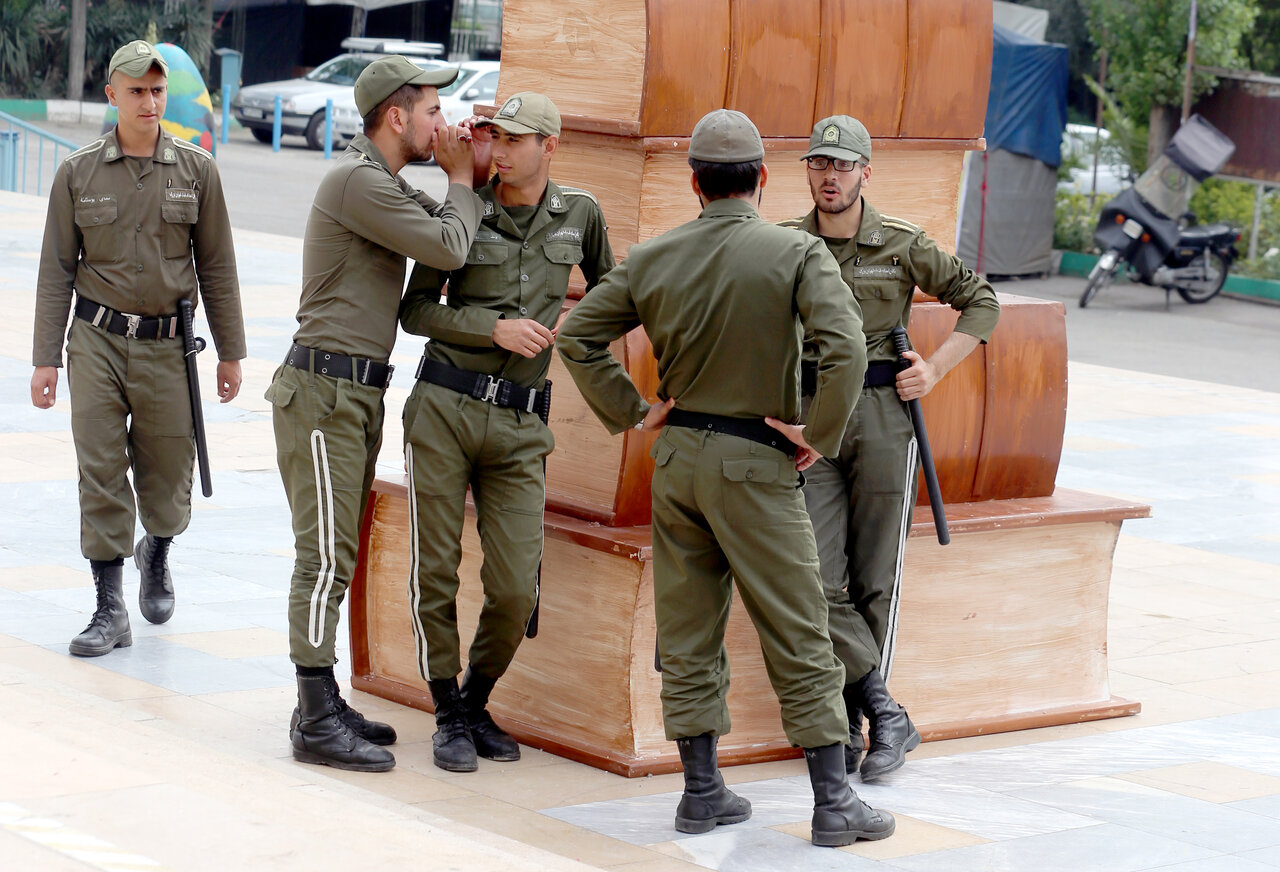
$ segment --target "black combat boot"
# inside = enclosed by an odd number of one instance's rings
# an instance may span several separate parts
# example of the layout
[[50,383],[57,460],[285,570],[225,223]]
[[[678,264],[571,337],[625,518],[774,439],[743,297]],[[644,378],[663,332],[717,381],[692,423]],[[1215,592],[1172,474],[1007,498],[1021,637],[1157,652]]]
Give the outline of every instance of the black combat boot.
[[859,839],[874,840],[883,839],[893,834],[895,827],[894,817],[886,812],[874,810],[860,800],[849,785],[843,765],[843,747],[840,743],[816,748],[805,748],[804,752],[815,799],[811,839],[813,845],[834,847],[852,844]]
[[718,769],[716,752],[717,738],[708,732],[697,736],[677,739],[676,743],[684,770],[684,791],[675,814],[675,829],[684,833],[706,833],[721,825],[733,824],[747,820],[751,815],[751,805],[749,801],[735,794],[727,788]]
[[862,753],[865,749],[865,742],[863,734],[863,716],[860,709],[861,697],[856,684],[846,684],[843,689],[843,697],[846,706],[850,735],[850,742],[844,749],[845,766],[847,774],[853,774],[858,771]]
[[[341,697],[340,688],[331,672],[325,678],[331,685],[331,690],[337,701],[339,709],[338,717],[360,737],[373,744],[383,746],[394,744],[398,737],[393,727],[388,724],[367,719],[359,712],[354,709]],[[289,733],[292,738],[300,718],[300,709],[296,706],[291,717]]]
[[174,589],[167,562],[167,556],[172,537],[158,537],[147,534],[136,544],[134,556],[135,564],[140,572],[139,607],[143,616],[152,624],[162,624],[168,621],[174,612],[175,602]]
[[395,766],[395,758],[390,752],[363,739],[340,717],[339,698],[336,692],[336,682],[324,675],[297,675],[299,720],[291,733],[293,757],[302,762],[325,765],[346,770],[374,772],[388,771]]
[[486,708],[489,696],[497,681],[482,674],[468,666],[460,688],[460,696],[476,754],[487,759],[503,762],[518,761],[521,755],[518,743],[495,723]]
[[436,766],[448,771],[471,772],[478,768],[476,747],[471,735],[456,678],[429,680],[428,684],[434,704],[437,729],[433,736],[433,759]]
[[906,753],[920,745],[921,738],[904,709],[892,699],[878,669],[874,669],[856,683],[869,724],[870,746],[861,766],[862,781],[871,781],[897,770],[904,765]]
[[87,628],[69,642],[69,650],[71,654],[85,657],[105,655],[117,647],[127,647],[132,645],[132,636],[122,589],[123,558],[112,561],[90,561],[96,592],[97,606]]

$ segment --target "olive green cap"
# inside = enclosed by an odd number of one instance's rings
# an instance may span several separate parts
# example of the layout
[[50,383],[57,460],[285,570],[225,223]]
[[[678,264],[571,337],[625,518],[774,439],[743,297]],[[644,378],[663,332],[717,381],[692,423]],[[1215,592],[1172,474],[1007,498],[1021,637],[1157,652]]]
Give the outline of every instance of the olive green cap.
[[561,119],[558,109],[550,99],[542,94],[534,92],[520,92],[511,96],[498,110],[492,119],[481,122],[476,126],[494,125],[509,133],[516,134],[538,133],[545,136],[559,136],[561,132]]
[[168,66],[156,48],[145,40],[134,40],[121,47],[112,55],[108,69],[108,80],[117,70],[133,78],[142,78],[152,66],[157,66],[167,78]]
[[694,127],[689,144],[689,158],[708,163],[743,163],[764,159],[764,148],[760,134],[753,122],[744,114],[735,110],[717,109],[704,116]]
[[855,161],[862,160],[870,161],[872,147],[869,133],[864,125],[856,119],[846,115],[837,115],[820,120],[814,127],[810,137],[809,150],[802,160],[814,156],[818,156]]
[[404,85],[427,86],[439,88],[453,83],[461,73],[459,67],[449,67],[425,70],[402,55],[389,55],[375,60],[362,71],[354,84],[354,99],[361,116],[366,116],[395,91]]

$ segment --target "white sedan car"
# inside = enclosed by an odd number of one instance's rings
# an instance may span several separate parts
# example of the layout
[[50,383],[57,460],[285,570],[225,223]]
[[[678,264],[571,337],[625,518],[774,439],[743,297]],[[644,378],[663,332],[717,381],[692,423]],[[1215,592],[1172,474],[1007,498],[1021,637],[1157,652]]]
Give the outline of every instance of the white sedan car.
[[[237,121],[249,129],[255,138],[264,143],[271,143],[275,97],[281,97],[281,135],[302,135],[312,149],[322,149],[324,145],[324,114],[327,99],[333,101],[333,142],[339,145],[363,128],[355,105],[353,87],[357,77],[373,60],[391,53],[404,54],[426,70],[446,65],[441,61],[423,56],[411,56],[414,51],[429,51],[440,47],[432,45],[388,41],[360,40],[360,44],[373,43],[372,50],[359,50],[337,56],[297,79],[251,85],[240,89],[232,101],[231,110]],[[346,40],[343,47],[360,48],[364,45],[351,45],[357,40]]]

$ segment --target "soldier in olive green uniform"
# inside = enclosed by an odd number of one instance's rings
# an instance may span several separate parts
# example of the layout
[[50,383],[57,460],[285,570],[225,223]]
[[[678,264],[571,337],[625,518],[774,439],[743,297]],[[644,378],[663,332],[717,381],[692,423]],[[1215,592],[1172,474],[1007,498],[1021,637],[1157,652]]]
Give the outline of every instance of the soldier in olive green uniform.
[[[946,373],[992,334],[1000,309],[990,284],[941,249],[915,225],[881,214],[862,198],[861,190],[870,180],[871,141],[864,125],[847,115],[824,119],[814,126],[806,159],[815,209],[808,216],[783,223],[824,239],[862,312],[869,364],[861,397],[837,451],[817,463],[809,472],[803,493],[814,527],[829,610],[829,632],[846,674],[845,700],[850,719],[851,743],[845,757],[849,773],[858,770],[863,741],[861,711],[869,718],[871,744],[860,771],[865,782],[898,769],[921,739],[903,709],[891,698],[885,684],[891,671],[904,549],[914,507],[918,465],[915,439],[905,401],[924,396]],[[917,287],[961,312],[953,332],[928,361],[909,350],[910,367],[900,372],[889,331],[908,324],[913,290]],[[816,357],[808,350],[802,369],[803,387],[812,394]]]
[[[414,630],[419,672],[429,681],[439,729],[434,739],[435,765],[454,771],[475,771],[478,755],[500,761],[519,760],[519,745],[495,724],[485,709],[490,692],[513,658],[537,602],[545,496],[545,460],[555,442],[545,422],[550,349],[574,265],[579,265],[590,289],[614,264],[602,213],[592,194],[549,181],[549,169],[561,129],[559,112],[546,96],[526,92],[511,96],[490,121],[477,122],[475,136],[490,141],[497,175],[479,191],[484,217],[464,266],[451,271],[421,263],[415,268],[400,313],[406,331],[430,337],[404,416],[405,451],[415,503],[411,519]],[[475,503],[484,558],[480,573],[485,595],[461,688],[456,602],[465,498],[469,486]]]
[[[382,745],[396,741],[392,727],[367,721],[342,700],[333,672],[339,608],[356,562],[360,523],[374,474],[383,423],[383,395],[392,378],[388,359],[393,348],[407,256],[446,269],[462,264],[479,222],[481,205],[470,186],[473,172],[471,148],[458,131],[445,126],[435,89],[455,80],[457,68],[425,71],[401,56],[376,59],[362,72],[355,86],[355,101],[365,119],[365,134],[357,136],[320,183],[305,231],[303,255],[304,281],[293,344],[265,396],[272,403],[278,463],[293,516],[296,557],[289,600],[290,654],[298,673],[299,704],[290,727],[294,759],[363,771],[386,771],[395,759]],[[443,205],[409,186],[396,174],[408,162],[430,158],[432,151],[451,182]]]
[[[715,765],[716,738],[731,729],[726,701],[729,669],[723,638],[734,580],[754,624],[790,742],[804,749],[815,798],[812,832],[815,845],[839,845],[891,835],[894,819],[861,803],[847,785],[842,750],[850,735],[841,692],[845,677],[826,634],[826,610],[813,534],[799,490],[802,470],[821,453],[836,450],[865,368],[865,345],[858,311],[840,280],[837,266],[820,241],[765,223],[754,208],[767,177],[760,134],[742,113],[718,109],[697,124],[688,146],[696,193],[704,208],[698,219],[631,248],[629,256],[574,309],[559,331],[558,349],[589,405],[610,431],[666,425],[653,448],[652,513],[655,609],[663,682],[663,711],[667,737],[676,741],[685,771],[685,791],[675,816],[678,831],[701,832],[749,818],[751,805],[726,789]],[[609,354],[609,343],[638,326],[645,327],[657,359],[660,404],[648,408],[623,367]],[[807,426],[784,424],[800,417],[798,371],[803,327],[809,329],[818,350],[817,388]]]
[[[174,612],[174,591],[166,560],[170,541],[188,527],[195,444],[178,302],[204,300],[218,355],[218,394],[227,403],[239,392],[245,344],[231,231],[217,167],[210,153],[161,129],[166,100],[168,67],[153,46],[139,39],[120,48],[110,60],[106,95],[120,113],[115,129],[65,158],[52,183],[38,280],[31,399],[39,409],[54,405],[65,333],[72,402],[72,431],[78,459],[82,554],[91,562],[98,606],[88,627],[69,644],[73,655],[97,656],[131,644],[132,636],[121,589],[123,558],[133,553],[141,571],[140,612],[152,623],[165,623]],[[146,533],[134,551],[135,491],[137,511]],[[74,317],[67,329],[75,290]]]

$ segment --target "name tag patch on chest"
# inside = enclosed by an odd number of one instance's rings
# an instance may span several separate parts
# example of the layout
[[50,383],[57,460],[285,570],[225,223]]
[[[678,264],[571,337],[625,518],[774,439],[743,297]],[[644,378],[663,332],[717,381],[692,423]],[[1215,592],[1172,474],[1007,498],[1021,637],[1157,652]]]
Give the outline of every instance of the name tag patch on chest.
[[582,229],[575,227],[562,227],[548,233],[545,238],[547,242],[573,242],[580,243],[583,237],[583,233]]
[[475,237],[475,241],[502,241],[503,237],[498,233],[481,226]]
[[175,188],[166,188],[165,193],[166,199],[170,201],[190,202],[194,203],[199,201],[196,191],[191,189]]
[[904,278],[904,268],[899,265],[870,265],[866,266],[855,266],[854,271],[854,279],[899,279]]
[[81,205],[93,205],[109,203],[114,203],[116,199],[115,195],[109,194],[99,195],[88,194],[79,196],[78,201]]

